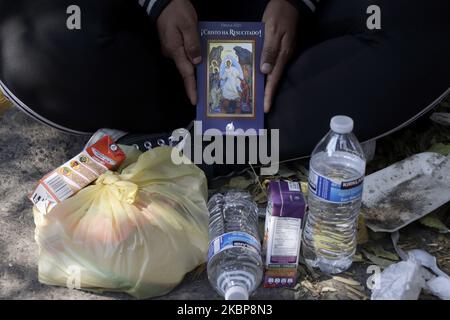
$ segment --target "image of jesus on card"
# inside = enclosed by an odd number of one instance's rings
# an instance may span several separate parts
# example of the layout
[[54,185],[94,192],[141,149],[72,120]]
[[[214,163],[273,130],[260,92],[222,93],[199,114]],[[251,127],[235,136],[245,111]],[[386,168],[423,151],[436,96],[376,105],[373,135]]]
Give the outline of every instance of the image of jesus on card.
[[243,72],[241,67],[237,61],[233,62],[234,58],[229,56],[225,58],[223,65],[221,68],[220,76],[222,93],[224,99],[223,104],[225,108],[225,113],[236,113],[236,109],[238,108],[241,97],[242,88],[241,87],[241,82],[244,81]]
[[253,41],[209,41],[208,57],[207,84],[207,117],[237,118],[241,117],[250,118],[255,117],[254,108],[254,43]]

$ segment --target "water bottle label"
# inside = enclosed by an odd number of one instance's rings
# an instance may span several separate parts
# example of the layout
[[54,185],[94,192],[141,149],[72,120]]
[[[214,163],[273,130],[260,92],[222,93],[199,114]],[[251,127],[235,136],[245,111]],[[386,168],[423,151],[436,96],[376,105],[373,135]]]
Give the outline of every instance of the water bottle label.
[[336,181],[325,177],[320,175],[315,171],[311,168],[309,178],[309,189],[312,193],[318,197],[323,199],[329,202],[338,203],[343,203],[352,201],[361,198],[363,189],[363,185],[364,175],[356,179],[347,181]]
[[254,237],[244,232],[230,232],[222,235],[216,238],[210,242],[208,253],[208,261],[215,255],[227,249],[236,247],[240,247],[245,248],[259,255],[261,251],[261,245],[259,241]]

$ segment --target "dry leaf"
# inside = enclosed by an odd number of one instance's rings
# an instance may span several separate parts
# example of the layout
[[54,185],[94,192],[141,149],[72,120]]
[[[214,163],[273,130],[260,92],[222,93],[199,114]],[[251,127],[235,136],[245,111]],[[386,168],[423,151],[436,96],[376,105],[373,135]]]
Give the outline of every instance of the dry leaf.
[[324,287],[321,289],[321,293],[334,292],[338,291],[337,290],[336,288],[330,287]]
[[0,105],[3,104],[9,103],[9,102],[6,97],[5,97],[1,91],[0,92]]
[[352,286],[361,286],[361,284],[359,282],[352,279],[345,278],[338,276],[333,276],[332,279],[339,282]]
[[11,107],[11,104],[1,92],[0,90],[0,117],[2,117],[7,110]]
[[284,165],[281,165],[279,169],[278,174],[281,178],[288,178],[293,176],[296,175],[296,172],[290,169]]
[[298,171],[297,170],[296,176],[302,181],[308,181],[309,173],[309,172],[302,164],[298,163],[297,162],[296,166],[295,166]]
[[359,245],[367,243],[369,240],[368,230],[366,225],[364,216],[361,214],[360,214],[358,219],[357,232],[357,244],[359,244]]
[[428,246],[434,247],[438,247],[441,246],[437,243],[431,243],[429,244],[425,244]]
[[368,299],[367,295],[364,293],[351,287],[352,286],[345,285],[345,288],[349,291],[353,293],[363,299],[366,300]]
[[420,219],[420,223],[428,227],[433,228],[437,230],[442,233],[449,233],[450,231],[444,223],[440,220],[436,214],[432,213]]
[[238,177],[234,177],[229,181],[228,186],[233,189],[244,190],[245,190],[251,185],[255,182],[251,179],[246,178],[242,176],[236,176]]
[[318,295],[319,293],[318,291],[311,282],[307,280],[303,280],[302,282],[301,280],[301,286],[307,289],[312,293],[315,295]]
[[450,113],[442,112],[434,112],[430,117],[430,119],[434,122],[444,126],[450,126]]
[[355,294],[354,294],[351,292],[346,292],[347,297],[351,299],[352,300],[359,300],[357,301],[361,300],[361,298]]
[[261,191],[261,192],[257,194],[254,198],[254,201],[258,204],[266,203],[267,201],[267,197],[265,193]]
[[262,183],[263,189],[264,187],[267,191],[270,182],[272,181],[269,179],[265,179]]
[[301,189],[303,194],[306,195],[308,194],[308,183],[306,182],[302,182],[300,183]]
[[364,260],[361,254],[355,254],[353,257],[353,262],[357,263],[364,262]]

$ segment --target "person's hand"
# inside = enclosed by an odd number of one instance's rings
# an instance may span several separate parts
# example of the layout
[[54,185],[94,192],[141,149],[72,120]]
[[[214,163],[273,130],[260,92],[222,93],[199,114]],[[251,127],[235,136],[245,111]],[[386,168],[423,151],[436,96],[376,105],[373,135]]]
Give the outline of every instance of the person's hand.
[[261,62],[261,72],[267,75],[267,79],[265,91],[264,104],[264,110],[266,113],[270,110],[276,88],[286,65],[290,58],[294,50],[296,39],[297,27],[299,16],[297,9],[286,0],[271,0],[266,7],[263,19],[265,23],[265,38]]
[[162,12],[156,22],[162,49],[164,55],[174,60],[175,64],[183,79],[185,88],[190,101],[194,106],[197,102],[197,94],[194,65],[199,64],[202,60],[201,55],[199,37],[197,27],[198,18],[195,9],[189,0],[172,0]]

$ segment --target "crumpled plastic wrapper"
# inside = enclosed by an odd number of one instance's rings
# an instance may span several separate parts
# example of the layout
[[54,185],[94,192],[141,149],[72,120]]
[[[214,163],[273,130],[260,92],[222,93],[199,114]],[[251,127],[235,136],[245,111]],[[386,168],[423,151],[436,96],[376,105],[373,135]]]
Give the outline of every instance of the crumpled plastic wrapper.
[[[436,258],[423,250],[410,250],[406,256],[406,260],[395,264],[391,265],[382,272],[376,281],[371,298],[373,300],[417,300],[422,290],[423,289],[444,300],[450,300],[450,277],[437,267]],[[399,256],[405,256],[405,253],[400,253]]]
[[439,297],[444,300],[450,300],[450,278],[446,277],[439,276],[427,282],[426,290],[430,292],[432,294]]

